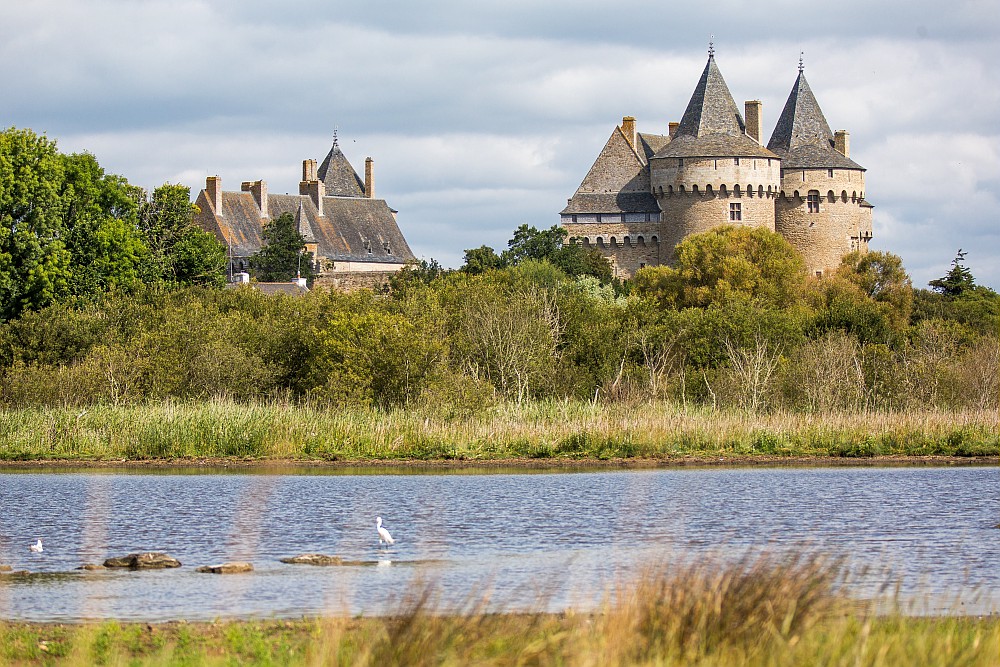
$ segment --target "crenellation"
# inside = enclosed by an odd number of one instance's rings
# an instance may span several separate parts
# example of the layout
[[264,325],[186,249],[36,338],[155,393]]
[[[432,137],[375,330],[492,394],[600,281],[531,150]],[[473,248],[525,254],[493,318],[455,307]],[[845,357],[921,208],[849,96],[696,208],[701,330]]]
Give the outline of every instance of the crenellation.
[[560,218],[571,239],[597,249],[612,262],[616,275],[629,278],[638,268],[673,262],[675,246],[690,235],[725,225],[762,227],[779,232],[804,256],[809,272],[821,275],[832,271],[849,251],[866,251],[872,235],[872,205],[865,199],[864,168],[849,159],[849,134],[843,130],[832,133],[806,81],[802,68],[766,148],[762,146],[762,104],[755,100],[744,103],[747,117],[745,124],[714,61],[712,53],[680,123],[671,122],[659,148],[644,159],[634,145],[638,134],[633,116],[624,117]]

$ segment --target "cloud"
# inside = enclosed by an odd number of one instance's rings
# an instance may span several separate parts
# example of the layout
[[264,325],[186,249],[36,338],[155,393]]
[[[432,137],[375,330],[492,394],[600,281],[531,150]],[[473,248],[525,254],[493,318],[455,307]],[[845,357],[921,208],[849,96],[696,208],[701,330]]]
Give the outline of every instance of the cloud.
[[944,272],[959,246],[969,250],[969,264],[980,281],[1000,288],[1000,246],[994,216],[999,195],[1000,80],[993,66],[1000,19],[987,0],[899,3],[841,2],[836,9],[782,0],[748,10],[744,3],[723,0],[712,11],[646,0],[619,7],[597,0],[479,2],[374,0],[364,3],[306,0],[292,7],[263,0],[42,0],[5,6],[0,27],[0,59],[13,64],[0,71],[0,124],[46,131],[65,150],[90,150],[105,168],[149,189],[164,182],[183,182],[198,191],[209,173],[223,176],[224,187],[263,177],[275,192],[295,191],[302,158],[323,158],[337,126],[343,148],[358,169],[369,154],[376,162],[376,191],[398,210],[401,228],[418,254],[460,264],[463,249],[487,243],[501,249],[518,223],[551,226],[623,114],[636,116],[643,132],[665,132],[669,121],[679,120],[704,65],[708,39],[714,33],[718,61],[736,101],[761,98],[769,134],[794,82],[799,52],[804,50],[807,77],[832,127],[851,131],[852,157],[867,168],[867,194],[875,205],[875,246],[899,253],[919,285]]

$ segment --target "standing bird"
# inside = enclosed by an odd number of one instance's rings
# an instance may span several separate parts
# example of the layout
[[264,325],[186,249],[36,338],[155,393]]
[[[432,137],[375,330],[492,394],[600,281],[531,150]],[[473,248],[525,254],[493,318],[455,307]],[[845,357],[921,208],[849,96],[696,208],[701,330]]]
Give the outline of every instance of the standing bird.
[[44,551],[42,541],[39,537],[36,543],[29,546],[29,551],[36,553],[40,553]]
[[379,537],[379,541],[380,545],[386,543],[390,545],[394,543],[394,540],[388,530],[382,526],[382,519],[379,515],[376,519],[376,526]]

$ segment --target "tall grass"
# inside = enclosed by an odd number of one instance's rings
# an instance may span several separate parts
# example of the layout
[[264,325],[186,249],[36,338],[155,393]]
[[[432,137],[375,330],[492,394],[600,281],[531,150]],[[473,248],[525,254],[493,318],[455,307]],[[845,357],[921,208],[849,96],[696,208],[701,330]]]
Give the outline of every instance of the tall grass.
[[989,410],[943,411],[935,410],[882,413],[766,414],[688,409],[669,403],[595,405],[587,402],[543,401],[518,405],[505,403],[473,416],[447,418],[417,410],[325,409],[309,404],[275,403],[244,403],[219,400],[187,403],[165,402],[123,406],[95,406],[87,409],[33,408],[0,411],[0,461],[61,459],[85,461],[220,458],[348,461],[553,459],[652,459],[777,457],[1000,456],[997,413]]
[[443,613],[435,606],[434,588],[418,588],[393,616],[209,623],[59,625],[0,623],[0,663],[14,665],[49,664],[71,665],[416,665],[712,665],[716,666],[869,665],[996,665],[1000,655],[1000,618],[912,618],[899,615],[875,616],[869,608],[844,597],[837,588],[842,576],[837,564],[810,558],[779,560],[763,558],[727,566],[696,566],[654,570],[616,590],[601,608],[588,614],[488,613],[482,597],[463,613]]

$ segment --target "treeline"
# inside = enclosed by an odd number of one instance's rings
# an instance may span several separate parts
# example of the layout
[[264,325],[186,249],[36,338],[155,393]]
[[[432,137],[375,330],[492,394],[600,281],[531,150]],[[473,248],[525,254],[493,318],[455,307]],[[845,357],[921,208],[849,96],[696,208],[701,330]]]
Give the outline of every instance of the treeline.
[[129,183],[124,177],[106,173],[91,153],[60,154],[55,142],[26,129],[11,128],[0,132],[0,321],[59,302],[96,297],[110,291],[128,292],[147,286],[223,285],[226,249],[212,235],[194,225],[189,187],[166,184],[150,193]]
[[[999,295],[976,284],[958,255],[950,272],[928,290],[914,290],[897,256],[877,252],[849,255],[835,275],[807,277],[802,259],[778,234],[746,228],[724,228],[690,238],[679,247],[677,266],[644,269],[626,285],[610,281],[594,256],[578,257],[571,266],[584,267],[575,277],[553,264],[551,255],[570,245],[535,241],[561,232],[521,227],[497,266],[483,266],[482,257],[502,257],[486,247],[475,250],[463,270],[445,271],[432,262],[413,265],[396,276],[387,291],[346,293],[319,289],[300,297],[265,295],[250,288],[227,289],[149,285],[127,291],[110,290],[86,301],[66,300],[26,311],[0,325],[0,402],[9,407],[135,403],[163,399],[300,400],[323,406],[407,407],[450,416],[471,415],[499,402],[562,398],[604,402],[637,402],[653,399],[747,411],[872,411],[934,408],[997,408]],[[597,265],[601,279],[586,270]]]

